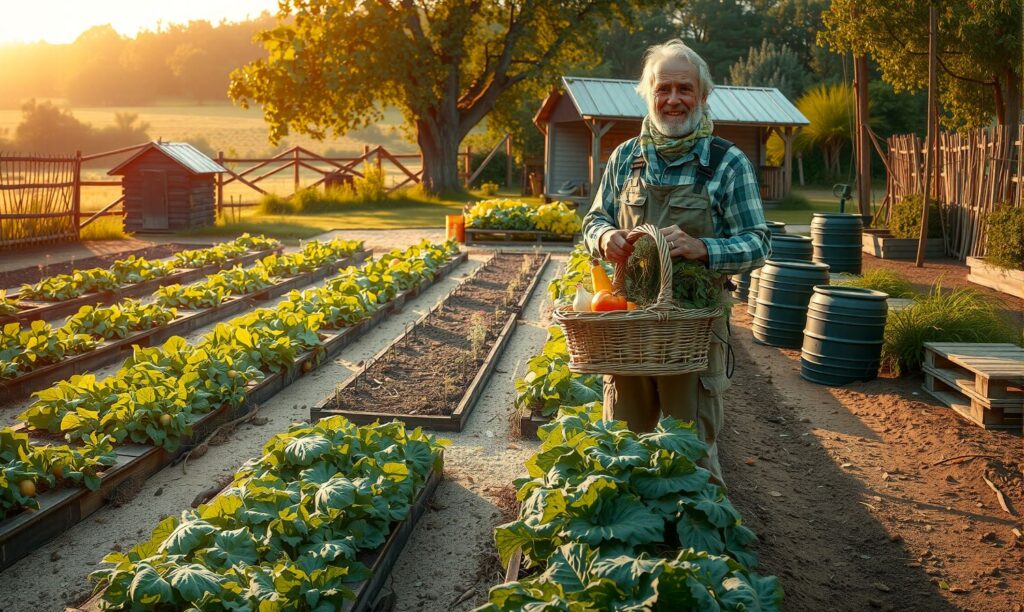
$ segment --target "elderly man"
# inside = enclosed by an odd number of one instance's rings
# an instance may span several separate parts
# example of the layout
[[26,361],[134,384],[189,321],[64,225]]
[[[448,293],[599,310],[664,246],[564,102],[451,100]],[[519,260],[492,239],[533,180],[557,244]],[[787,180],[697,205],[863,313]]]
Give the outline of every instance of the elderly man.
[[[611,154],[593,204],[584,221],[585,242],[591,254],[615,262],[624,262],[633,251],[627,236],[629,229],[649,222],[660,228],[670,247],[670,256],[701,262],[724,276],[760,267],[768,253],[769,243],[755,171],[747,157],[731,143],[712,135],[713,125],[706,112],[706,102],[713,85],[706,62],[683,42],[675,40],[648,49],[638,90],[649,106],[639,136],[623,142]],[[604,418],[624,420],[635,431],[650,431],[662,414],[694,422],[710,449],[705,465],[720,484],[723,482],[715,443],[724,419],[723,395],[729,384],[726,374],[727,323],[723,317],[715,327],[707,371],[673,376],[605,376]]]

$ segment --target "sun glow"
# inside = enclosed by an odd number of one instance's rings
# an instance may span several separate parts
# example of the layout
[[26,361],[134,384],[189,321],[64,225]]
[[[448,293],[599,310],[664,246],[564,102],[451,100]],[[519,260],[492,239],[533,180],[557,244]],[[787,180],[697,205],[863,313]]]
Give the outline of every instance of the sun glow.
[[109,24],[122,35],[133,36],[141,29],[156,30],[161,24],[186,23],[191,20],[206,20],[216,23],[222,20],[237,21],[256,16],[263,11],[276,12],[277,0],[175,0],[171,2],[157,2],[149,0],[30,0],[0,0],[3,17],[0,21],[0,44],[19,43],[42,41],[59,44],[72,42],[84,31],[96,25]]

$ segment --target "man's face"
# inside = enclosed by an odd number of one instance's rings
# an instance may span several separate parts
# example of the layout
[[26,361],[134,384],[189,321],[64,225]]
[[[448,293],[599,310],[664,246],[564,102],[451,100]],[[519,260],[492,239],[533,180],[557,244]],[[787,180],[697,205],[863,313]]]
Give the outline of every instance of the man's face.
[[698,126],[703,114],[703,100],[701,96],[699,84],[699,75],[697,67],[682,58],[669,57],[660,61],[655,68],[655,79],[652,91],[653,95],[649,110],[656,127],[666,136],[681,137],[690,133]]

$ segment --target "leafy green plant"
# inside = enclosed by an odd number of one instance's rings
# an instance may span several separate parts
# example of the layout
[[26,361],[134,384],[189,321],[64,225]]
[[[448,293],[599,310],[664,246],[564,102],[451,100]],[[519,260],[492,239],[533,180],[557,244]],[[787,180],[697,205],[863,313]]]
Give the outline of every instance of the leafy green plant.
[[19,312],[18,299],[12,299],[7,296],[6,290],[0,290],[0,316],[6,316],[15,315]]
[[82,306],[76,314],[69,317],[59,333],[63,335],[73,335],[82,334],[104,339],[125,338],[131,333],[146,330],[165,325],[177,317],[177,311],[157,303],[144,304],[134,299],[127,299],[110,307]]
[[167,285],[158,289],[156,293],[156,300],[159,305],[166,308],[174,308],[199,309],[210,308],[220,304],[230,295],[224,286],[210,286],[203,282],[184,286],[177,284]]
[[835,285],[845,286],[876,290],[895,298],[907,298],[915,295],[912,284],[902,275],[896,271],[885,268],[876,268],[858,276],[845,274],[838,280],[831,282]]
[[896,374],[905,374],[919,370],[923,359],[925,342],[938,342],[1019,343],[1020,331],[1003,314],[997,302],[972,289],[956,289],[944,292],[938,282],[929,294],[915,298],[915,303],[905,309],[889,312],[886,323],[881,357],[883,366]]
[[[589,293],[594,294],[591,270],[591,256],[582,244],[577,244],[569,256],[562,273],[551,281],[548,286],[548,295],[556,305],[569,304],[575,296],[578,282],[582,284]],[[606,262],[601,262],[610,277],[613,271],[610,264]]]
[[[680,260],[672,262],[672,298],[679,307],[691,309],[711,308],[718,305],[721,299],[722,283],[719,275],[698,262]],[[626,297],[641,307],[645,307],[656,302],[660,289],[660,263],[656,246],[654,240],[648,236],[643,236],[634,243],[634,250],[627,263],[626,276]]]
[[70,333],[59,334],[45,321],[38,320],[31,322],[27,328],[16,322],[5,324],[0,331],[0,379],[11,378],[34,369],[60,362],[66,357],[92,349],[97,344],[96,340],[86,335]]
[[[923,196],[919,194],[912,194],[892,204],[888,223],[888,227],[894,237],[902,239],[918,239],[920,234]],[[928,238],[939,238],[943,237],[942,228],[942,221],[937,203],[933,200],[929,208],[928,217]]]
[[376,549],[384,543],[393,524],[407,517],[431,470],[441,470],[441,448],[446,444],[417,430],[409,431],[399,422],[358,427],[341,417],[332,417],[311,425],[294,425],[287,433],[277,435],[265,445],[262,457],[244,465],[231,484],[211,502],[162,521],[154,530],[150,539],[125,553],[114,552],[103,559],[109,566],[89,576],[103,592],[104,608],[163,607],[199,610],[256,609],[271,601],[280,609],[335,610],[354,598],[350,583],[367,578],[370,572],[357,558],[359,551]]
[[481,183],[479,189],[482,194],[486,196],[493,196],[497,194],[499,187],[498,183],[490,182]]
[[376,165],[365,161],[363,168],[362,177],[354,176],[351,190],[356,198],[364,202],[380,202],[386,199],[388,192],[386,185],[384,170]]
[[1004,203],[986,217],[986,246],[985,257],[986,261],[1000,267],[1019,270],[1024,270],[1024,206],[1014,206]]
[[112,290],[120,286],[117,276],[113,272],[99,268],[76,271],[70,274],[57,275],[45,278],[37,283],[23,285],[19,291],[19,297],[47,301],[61,301],[77,297],[89,293]]
[[525,376],[515,382],[517,394],[515,402],[518,409],[533,411],[545,417],[552,417],[561,406],[575,406],[601,400],[603,392],[603,384],[601,376],[575,374],[569,370],[569,355],[563,332],[559,326],[550,326],[548,330],[548,338],[541,352],[530,359]]
[[174,271],[174,262],[163,260],[149,260],[131,255],[127,259],[115,261],[110,270],[116,278],[119,285],[127,285],[165,276]]

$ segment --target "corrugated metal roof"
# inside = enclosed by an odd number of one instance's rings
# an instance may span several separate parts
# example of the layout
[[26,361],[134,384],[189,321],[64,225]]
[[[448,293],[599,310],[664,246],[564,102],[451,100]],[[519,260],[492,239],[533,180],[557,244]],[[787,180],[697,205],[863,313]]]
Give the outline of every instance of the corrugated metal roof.
[[225,168],[188,143],[180,142],[153,142],[137,152],[128,159],[109,171],[109,175],[119,174],[122,170],[140,156],[153,149],[158,150],[172,159],[194,174],[205,174],[225,172]]
[[[715,122],[772,125],[806,125],[810,123],[802,114],[778,89],[770,87],[715,86],[708,98],[708,113]],[[630,118],[641,119],[647,114],[647,105],[636,91],[638,81],[572,77],[563,77],[564,86],[580,115],[586,117]]]

